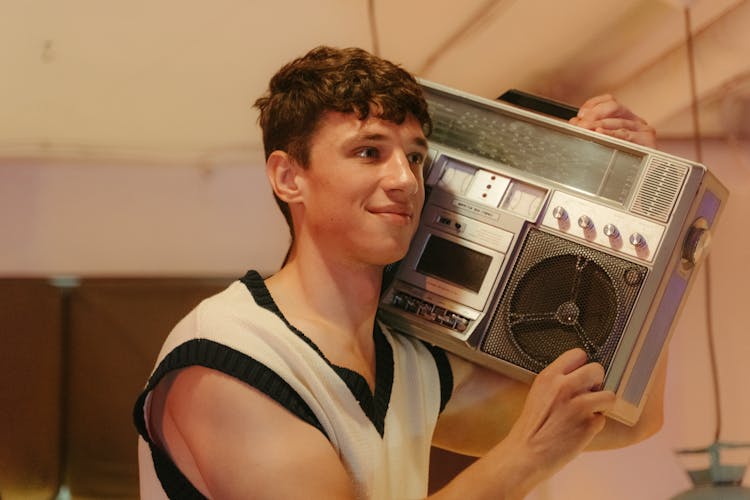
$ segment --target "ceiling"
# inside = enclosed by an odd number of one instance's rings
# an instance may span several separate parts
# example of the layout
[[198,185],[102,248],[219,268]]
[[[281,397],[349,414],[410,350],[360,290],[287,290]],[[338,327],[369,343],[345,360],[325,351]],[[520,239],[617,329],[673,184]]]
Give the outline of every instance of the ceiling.
[[[259,156],[260,146],[252,102],[262,93],[269,78],[280,65],[320,44],[364,47],[398,63],[423,78],[493,99],[508,88],[517,88],[577,105],[590,96],[609,91],[655,126],[661,138],[693,137],[691,73],[688,61],[694,61],[695,88],[702,136],[747,139],[750,133],[750,0],[319,0],[313,1],[271,0],[132,0],[126,1],[76,0],[0,0],[0,161],[46,158],[175,162],[180,164],[245,161]],[[688,51],[687,25],[692,28]]]

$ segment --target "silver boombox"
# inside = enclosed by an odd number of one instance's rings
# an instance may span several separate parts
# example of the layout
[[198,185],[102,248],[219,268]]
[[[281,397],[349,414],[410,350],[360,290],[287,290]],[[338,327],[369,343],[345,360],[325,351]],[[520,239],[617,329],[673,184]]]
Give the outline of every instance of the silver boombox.
[[615,409],[608,415],[631,426],[640,418],[653,373],[729,192],[700,164],[573,126],[564,121],[422,81],[434,124],[425,179],[427,193],[421,222],[407,256],[388,271],[379,310],[382,318],[396,330],[416,336],[456,354],[526,382],[564,351],[579,346],[606,369],[604,388],[617,393]]

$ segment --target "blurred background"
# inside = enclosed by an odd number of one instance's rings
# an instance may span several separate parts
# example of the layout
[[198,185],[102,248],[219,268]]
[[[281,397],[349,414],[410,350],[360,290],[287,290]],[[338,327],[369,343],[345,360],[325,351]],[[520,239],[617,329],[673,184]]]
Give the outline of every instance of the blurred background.
[[[721,437],[728,441],[750,441],[750,340],[747,322],[750,239],[743,231],[750,208],[750,1],[744,0],[429,0],[273,0],[132,0],[127,2],[84,0],[0,0],[0,339],[0,497],[5,498],[54,498],[63,484],[63,495],[81,498],[136,498],[135,437],[129,413],[164,336],[175,321],[199,300],[252,268],[269,275],[281,265],[289,237],[265,181],[261,141],[252,102],[264,92],[268,79],[284,63],[318,45],[360,46],[398,63],[420,77],[492,99],[512,87],[576,105],[595,94],[612,93],[657,129],[658,149],[706,164],[730,190],[730,199],[714,237],[709,266],[704,266],[680,317],[670,346],[665,424],[662,432],[640,444],[621,450],[584,454],[531,495],[532,500],[581,499],[667,499],[691,486],[672,450],[711,444],[717,427],[708,338],[709,324],[714,334],[721,405]],[[464,460],[438,453],[435,481],[445,480]]]

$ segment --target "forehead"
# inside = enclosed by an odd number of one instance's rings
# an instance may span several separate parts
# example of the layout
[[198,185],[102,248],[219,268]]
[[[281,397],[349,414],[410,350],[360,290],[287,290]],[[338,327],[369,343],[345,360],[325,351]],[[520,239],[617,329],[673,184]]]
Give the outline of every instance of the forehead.
[[321,117],[311,138],[311,144],[313,148],[320,143],[332,144],[361,139],[382,140],[396,140],[402,143],[412,143],[419,146],[427,147],[427,142],[420,123],[414,116],[409,114],[401,124],[379,118],[371,114],[366,119],[360,119],[353,113],[345,113],[333,111],[327,111]]

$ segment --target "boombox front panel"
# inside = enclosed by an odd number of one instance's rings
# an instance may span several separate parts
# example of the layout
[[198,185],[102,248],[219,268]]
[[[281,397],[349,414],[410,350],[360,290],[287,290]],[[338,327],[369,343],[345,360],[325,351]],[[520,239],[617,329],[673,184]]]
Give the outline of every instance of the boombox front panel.
[[537,373],[563,352],[576,347],[584,349],[591,361],[599,362],[607,369],[616,349],[641,286],[648,273],[647,268],[533,228],[528,234],[510,278],[482,343],[481,351]]

